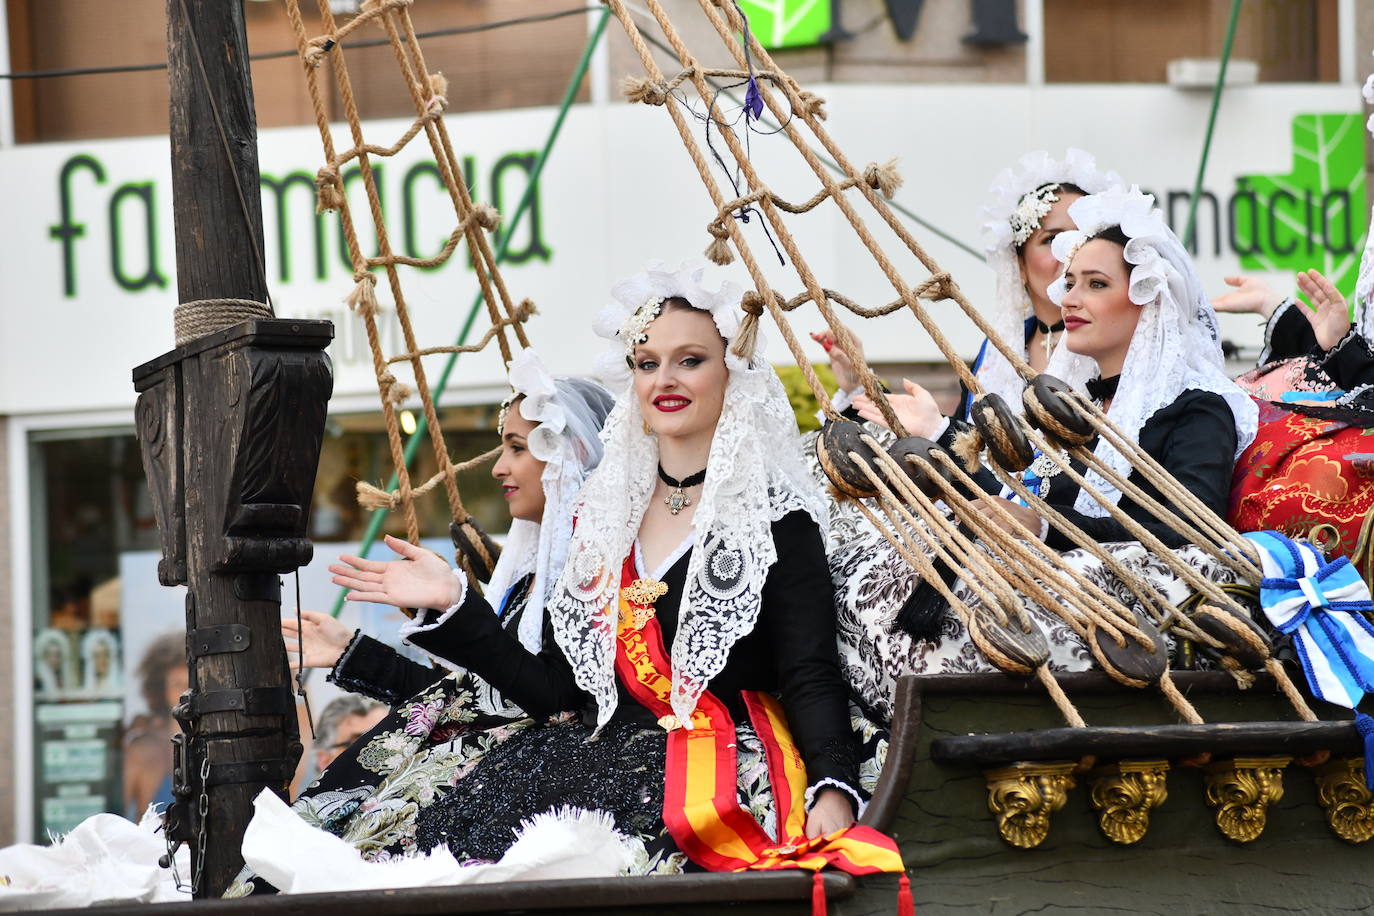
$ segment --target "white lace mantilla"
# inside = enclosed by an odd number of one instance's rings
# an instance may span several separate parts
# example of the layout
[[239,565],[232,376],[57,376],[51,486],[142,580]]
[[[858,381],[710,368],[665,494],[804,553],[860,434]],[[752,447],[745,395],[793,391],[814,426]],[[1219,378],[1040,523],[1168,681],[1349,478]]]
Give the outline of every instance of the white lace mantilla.
[[[998,337],[1013,347],[1022,347],[1024,340],[1024,323],[1030,314],[1030,302],[1022,279],[1017,252],[1016,232],[1012,224],[1026,197],[1042,186],[1072,183],[1092,194],[1122,182],[1117,173],[1098,170],[1094,157],[1084,151],[1070,148],[1061,160],[1055,160],[1043,151],[1028,153],[1020,159],[1015,168],[1002,170],[989,188],[989,200],[980,212],[981,232],[987,262],[995,274],[995,293],[989,321]],[[977,375],[986,392],[999,394],[1014,411],[1021,412],[1024,382],[1004,356],[990,343]]]
[[[776,373],[767,363],[755,368],[731,354],[723,410],[712,441],[704,484],[693,518],[694,539],[671,657],[673,673],[671,705],[685,724],[710,680],[723,669],[733,645],[755,627],[761,606],[763,586],[777,555],[770,526],[789,512],[805,510],[821,525],[825,517],[822,494],[801,463],[795,418]],[[616,618],[621,568],[633,545],[655,484],[658,455],[658,439],[643,432],[643,419],[627,371],[616,387],[618,400],[602,432],[607,454],[582,489],[568,562],[549,610],[555,634],[580,687],[590,693],[598,706],[598,727],[608,722],[618,705],[614,670]],[[643,303],[649,295],[682,295],[695,305],[700,272],[694,269],[678,283],[664,270],[650,276],[651,282],[626,281],[613,291],[626,308]],[[717,298],[711,311],[721,327],[723,306]]]
[[[1166,224],[1152,197],[1134,188],[1116,189],[1076,200],[1068,210],[1079,230],[1061,233],[1053,242],[1054,253],[1067,264],[1079,247],[1105,228],[1118,225],[1129,239],[1123,257],[1132,266],[1129,282],[1129,299],[1143,309],[1124,362],[1122,374],[1107,416],[1130,441],[1138,441],[1139,430],[1156,412],[1174,402],[1187,389],[1215,392],[1226,400],[1236,421],[1238,456],[1257,434],[1258,412],[1254,401],[1227,376],[1214,312],[1185,248]],[[1083,393],[1088,380],[1100,374],[1095,360],[1070,352],[1066,334],[1054,351],[1046,371]],[[1103,437],[1093,452],[1098,460],[1125,478],[1132,472],[1132,463]],[[1090,467],[1084,477],[1113,504],[1119,501],[1121,492]],[[1109,512],[1083,489],[1078,496],[1074,508],[1088,516],[1103,517]],[[1050,287],[1051,300],[1060,305],[1066,292],[1063,276]]]
[[512,586],[529,573],[534,575],[517,635],[524,648],[537,653],[542,647],[545,609],[566,559],[573,528],[573,512],[582,481],[603,455],[599,434],[612,397],[596,383],[581,379],[554,379],[532,349],[525,349],[510,364],[509,378],[521,417],[538,424],[525,440],[534,457],[546,463],[540,479],[546,502],[541,522],[513,519],[504,547],[491,578],[487,593],[497,602],[503,600]]

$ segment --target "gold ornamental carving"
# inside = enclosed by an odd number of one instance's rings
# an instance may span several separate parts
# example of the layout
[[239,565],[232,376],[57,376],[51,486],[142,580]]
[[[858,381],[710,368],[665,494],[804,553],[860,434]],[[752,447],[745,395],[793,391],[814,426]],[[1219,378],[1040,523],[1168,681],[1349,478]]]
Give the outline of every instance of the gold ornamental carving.
[[1293,758],[1286,756],[1271,757],[1238,757],[1231,760],[1213,762],[1206,767],[1206,798],[1208,805],[1216,809],[1215,818],[1218,827],[1227,838],[1242,843],[1251,842],[1262,834],[1266,826],[1268,807],[1283,797],[1283,771]]
[[1019,764],[986,772],[989,809],[996,819],[1000,836],[1013,846],[1025,849],[1037,847],[1048,836],[1051,815],[1063,807],[1067,800],[1067,793],[1075,784],[1072,773],[1076,766],[1075,762],[1056,763]]
[[1090,801],[1098,815],[1099,826],[1103,834],[1113,842],[1123,845],[1134,844],[1144,837],[1148,830],[1152,810],[1162,804],[1167,798],[1167,775],[1170,764],[1162,760],[1124,761],[1094,769],[1090,777]]
[[1348,842],[1358,844],[1374,838],[1374,795],[1365,784],[1365,758],[1334,758],[1317,769],[1315,777],[1318,799],[1324,810],[1331,830],[1339,837]]

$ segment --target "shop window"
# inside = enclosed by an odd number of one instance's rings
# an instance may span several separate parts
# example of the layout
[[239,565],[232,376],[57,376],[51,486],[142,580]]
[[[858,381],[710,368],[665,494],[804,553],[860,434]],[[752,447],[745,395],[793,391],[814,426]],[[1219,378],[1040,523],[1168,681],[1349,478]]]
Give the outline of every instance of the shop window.
[[[1232,0],[1155,0],[1146,4],[1133,0],[1044,0],[1045,72],[1047,82],[1072,83],[1129,82],[1142,83],[1165,82],[1168,62],[1182,58],[1218,58],[1223,46]],[[1240,14],[1231,58],[1257,62],[1260,82],[1326,82],[1338,80],[1338,26],[1337,0],[1245,0]]]
[[[136,439],[128,430],[92,430],[34,434],[30,440],[32,579],[33,744],[34,836],[42,840],[102,811],[136,817],[150,803],[170,800],[171,738],[178,730],[170,712],[187,686],[184,627],[179,600],[157,584],[158,533]],[[325,564],[339,543],[357,545],[369,518],[356,504],[355,487],[359,479],[384,486],[393,468],[380,414],[330,416],[317,477],[310,524],[311,538],[332,545],[316,555]],[[448,448],[457,461],[496,446],[497,405],[447,408],[442,414]],[[489,532],[500,535],[510,524],[499,489],[487,466],[459,476],[465,506]],[[441,487],[417,503],[422,533],[442,546],[448,533],[449,508]],[[424,443],[411,471],[417,483],[436,473],[433,451]],[[383,530],[405,536],[403,517],[394,511]],[[150,595],[158,606],[155,614],[144,604]]]

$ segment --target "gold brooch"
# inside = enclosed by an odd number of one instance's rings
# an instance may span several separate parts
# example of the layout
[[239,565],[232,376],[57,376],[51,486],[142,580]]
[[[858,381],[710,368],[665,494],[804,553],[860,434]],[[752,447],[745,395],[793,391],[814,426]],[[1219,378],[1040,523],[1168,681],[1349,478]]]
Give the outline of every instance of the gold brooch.
[[654,603],[669,591],[665,583],[652,579],[640,578],[634,580],[629,586],[621,588],[621,595],[631,607],[633,615],[632,624],[634,629],[641,630],[655,614]]
[[671,731],[682,727],[682,723],[676,715],[670,714],[659,718],[656,723],[666,731]]

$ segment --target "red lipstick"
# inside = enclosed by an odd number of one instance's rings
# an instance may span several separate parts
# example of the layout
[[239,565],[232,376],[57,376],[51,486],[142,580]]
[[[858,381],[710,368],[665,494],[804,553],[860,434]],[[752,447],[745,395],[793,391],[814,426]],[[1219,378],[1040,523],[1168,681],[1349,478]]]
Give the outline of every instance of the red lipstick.
[[691,400],[685,397],[678,395],[661,395],[653,399],[653,404],[656,409],[662,412],[677,412],[691,405]]

